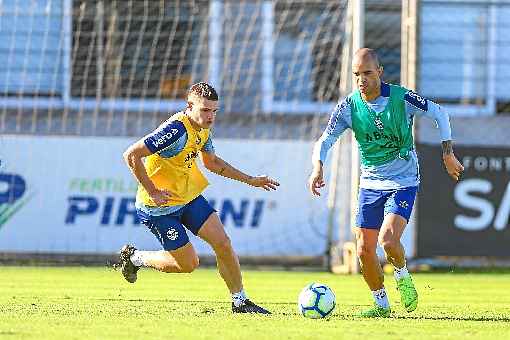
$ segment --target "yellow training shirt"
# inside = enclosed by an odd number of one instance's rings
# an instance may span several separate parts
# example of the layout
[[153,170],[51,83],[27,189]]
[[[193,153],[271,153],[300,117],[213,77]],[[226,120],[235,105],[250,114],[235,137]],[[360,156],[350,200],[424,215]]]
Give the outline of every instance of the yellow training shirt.
[[[169,202],[162,206],[175,206],[187,204],[203,192],[209,183],[196,164],[196,159],[201,151],[213,150],[209,129],[195,130],[184,112],[180,112],[173,115],[152,133],[145,137],[144,143],[153,154],[145,158],[145,166],[148,176],[158,189],[167,190],[172,194]],[[146,206],[156,206],[144,188],[140,184],[138,187],[136,200]]]

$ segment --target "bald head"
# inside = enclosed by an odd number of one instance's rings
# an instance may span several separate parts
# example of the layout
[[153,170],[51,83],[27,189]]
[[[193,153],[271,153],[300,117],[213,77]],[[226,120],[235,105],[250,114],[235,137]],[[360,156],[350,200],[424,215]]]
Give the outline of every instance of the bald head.
[[382,65],[381,67],[375,50],[367,48],[363,48],[355,52],[352,63],[352,69],[355,79],[356,84],[363,98],[369,101],[373,100],[380,95],[380,85],[381,81],[380,77],[382,76],[383,70]]
[[362,63],[373,62],[376,67],[380,66],[377,54],[375,50],[368,48],[362,48],[355,52],[355,53],[353,57],[353,64],[356,63]]

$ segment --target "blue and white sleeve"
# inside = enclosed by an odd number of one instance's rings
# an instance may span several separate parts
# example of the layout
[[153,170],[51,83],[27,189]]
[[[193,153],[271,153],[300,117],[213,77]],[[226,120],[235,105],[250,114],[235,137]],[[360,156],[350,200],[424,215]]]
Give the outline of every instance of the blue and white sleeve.
[[[164,150],[169,153],[171,148],[178,148],[182,149],[183,145],[182,144],[186,142],[187,135],[186,130],[183,123],[179,121],[170,121],[162,124],[158,128],[148,135],[144,137],[144,142],[148,149],[153,153],[158,153]],[[176,150],[177,152],[181,150]]]
[[214,154],[215,152],[214,146],[212,140],[210,133],[206,142],[202,148],[202,151],[209,153],[210,153]]
[[344,118],[346,115],[350,116],[350,105],[348,97],[341,102],[338,103],[332,112],[327,126],[325,130],[314,146],[312,157],[312,162],[319,160],[324,164],[328,152],[344,131],[350,127]]
[[411,120],[414,115],[421,115],[433,119],[440,131],[441,141],[452,140],[451,128],[448,114],[440,105],[421,96],[412,91],[409,91],[405,94],[404,98],[406,106],[406,111]]

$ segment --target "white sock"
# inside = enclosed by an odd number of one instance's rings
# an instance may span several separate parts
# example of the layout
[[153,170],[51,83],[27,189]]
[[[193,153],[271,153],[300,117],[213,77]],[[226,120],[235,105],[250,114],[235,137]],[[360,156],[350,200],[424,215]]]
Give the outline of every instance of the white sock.
[[406,277],[410,275],[407,268],[405,264],[404,265],[402,268],[394,268],[394,276],[397,281],[401,279],[402,278]]
[[232,300],[234,304],[234,306],[239,307],[247,298],[247,296],[243,288],[241,291],[237,293],[232,293]]
[[390,306],[388,298],[384,287],[380,289],[372,292],[374,299],[377,305],[384,308],[389,308]]
[[130,258],[131,261],[136,267],[145,266],[145,261],[146,255],[150,252],[145,251],[135,250],[133,254]]

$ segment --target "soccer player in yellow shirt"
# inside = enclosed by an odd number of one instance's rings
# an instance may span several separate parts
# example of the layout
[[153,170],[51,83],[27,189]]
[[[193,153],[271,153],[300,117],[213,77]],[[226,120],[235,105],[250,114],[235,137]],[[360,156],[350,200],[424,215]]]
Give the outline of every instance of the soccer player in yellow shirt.
[[267,310],[251,302],[244,291],[238,258],[216,212],[201,194],[209,183],[196,164],[196,159],[200,155],[204,165],[208,170],[219,175],[270,191],[276,189],[279,183],[268,176],[250,176],[237,169],[215,154],[210,132],[218,109],[218,94],[212,86],[204,82],[193,84],[188,92],[186,109],[173,115],[153,132],[131,145],[123,155],[128,166],[139,183],[136,199],[137,213],[141,220],[158,239],[164,250],[156,251],[141,251],[130,245],[125,245],[120,252],[120,260],[123,277],[132,284],[137,280],[137,270],[143,266],[169,273],[190,273],[199,266],[199,259],[186,233],[185,228],[210,244],[216,254],[218,269],[232,296],[232,312],[237,313],[254,313],[271,314]]

